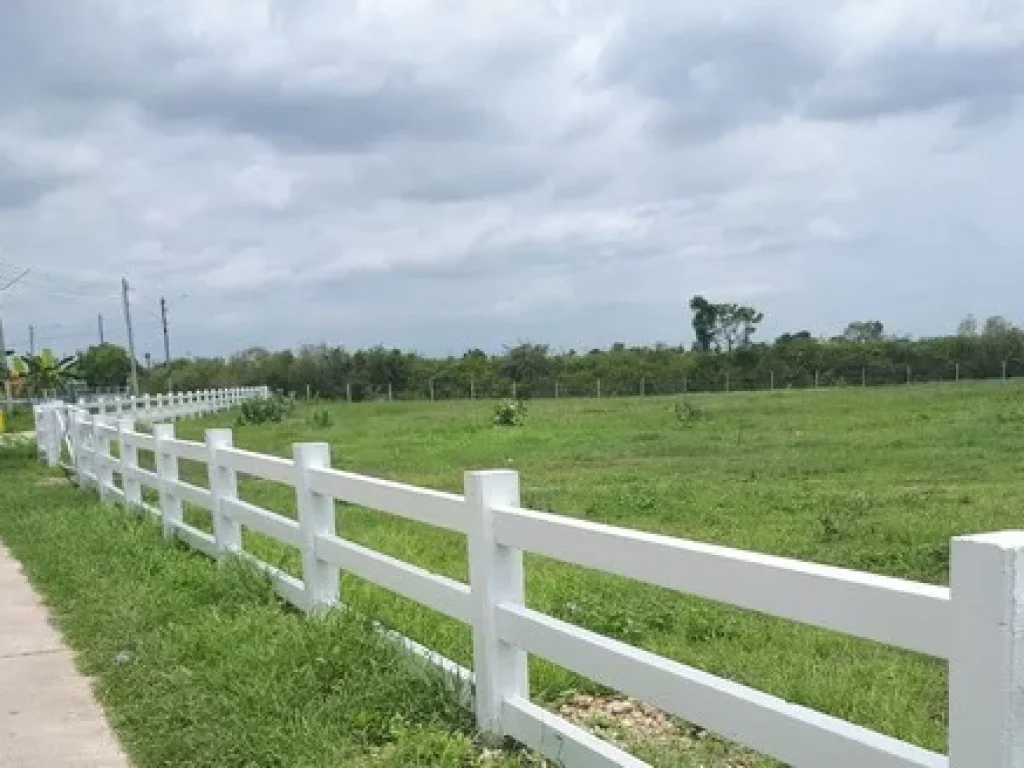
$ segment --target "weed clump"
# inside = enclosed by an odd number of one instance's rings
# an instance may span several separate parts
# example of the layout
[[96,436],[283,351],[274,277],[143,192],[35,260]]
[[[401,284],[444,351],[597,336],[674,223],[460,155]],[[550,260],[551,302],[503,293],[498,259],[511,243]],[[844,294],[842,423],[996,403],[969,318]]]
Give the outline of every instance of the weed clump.
[[294,409],[294,401],[290,398],[285,398],[279,395],[273,397],[250,400],[243,403],[237,422],[240,427],[249,424],[259,425],[272,422],[279,423]]
[[321,428],[328,428],[332,426],[333,420],[330,411],[326,408],[315,408],[310,417],[310,422],[314,427]]
[[495,407],[493,422],[495,426],[510,427],[525,426],[527,415],[527,406],[524,400],[518,399],[506,399],[498,403]]
[[685,398],[676,402],[674,406],[674,410],[677,420],[684,425],[692,425],[707,419],[707,414],[706,410],[695,404],[690,400]]

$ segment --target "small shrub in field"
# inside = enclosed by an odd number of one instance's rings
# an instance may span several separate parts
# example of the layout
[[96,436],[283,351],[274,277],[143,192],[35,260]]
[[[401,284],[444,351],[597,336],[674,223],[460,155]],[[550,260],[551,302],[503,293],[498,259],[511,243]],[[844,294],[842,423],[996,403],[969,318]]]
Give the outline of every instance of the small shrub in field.
[[527,408],[526,404],[523,400],[515,399],[507,399],[498,403],[495,407],[494,417],[493,421],[496,426],[514,427],[525,425],[527,413]]
[[331,414],[329,410],[325,408],[316,408],[312,413],[310,420],[314,427],[323,428],[331,427],[333,422]]
[[280,396],[250,400],[243,403],[241,407],[241,413],[238,419],[238,425],[272,423],[279,423],[291,412],[293,405],[291,401]]
[[683,399],[676,402],[674,408],[676,416],[680,423],[687,425],[706,420],[707,415],[705,410],[687,399]]

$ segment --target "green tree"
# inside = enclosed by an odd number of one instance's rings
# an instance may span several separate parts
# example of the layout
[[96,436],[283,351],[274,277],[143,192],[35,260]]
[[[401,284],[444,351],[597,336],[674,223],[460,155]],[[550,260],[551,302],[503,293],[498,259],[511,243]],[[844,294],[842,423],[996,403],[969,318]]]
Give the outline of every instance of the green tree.
[[1009,320],[1001,316],[992,316],[986,319],[982,332],[982,336],[989,338],[1002,338],[1020,332]]
[[125,385],[130,375],[131,367],[131,360],[126,350],[119,346],[108,343],[90,346],[85,352],[79,354],[77,367],[81,376],[90,387],[112,387]]
[[57,358],[50,349],[43,349],[39,355],[24,355],[15,360],[15,371],[25,378],[27,394],[31,396],[42,396],[48,392],[62,392],[68,383],[77,378],[76,357],[72,356]]
[[882,341],[884,337],[884,325],[881,321],[873,320],[867,321],[857,321],[849,323],[843,334],[843,338],[848,341],[856,343],[865,343]]
[[696,340],[694,346],[697,351],[710,351],[715,340],[718,321],[718,309],[720,305],[711,304],[705,297],[697,295],[692,298],[689,305],[692,312],[692,325]]
[[750,346],[752,337],[765,316],[752,307],[733,303],[715,304],[716,327],[715,336],[719,340],[718,349],[724,344],[727,351],[731,352],[737,349],[743,349]]
[[969,315],[957,325],[957,336],[965,338],[973,338],[979,336],[978,321],[973,315]]

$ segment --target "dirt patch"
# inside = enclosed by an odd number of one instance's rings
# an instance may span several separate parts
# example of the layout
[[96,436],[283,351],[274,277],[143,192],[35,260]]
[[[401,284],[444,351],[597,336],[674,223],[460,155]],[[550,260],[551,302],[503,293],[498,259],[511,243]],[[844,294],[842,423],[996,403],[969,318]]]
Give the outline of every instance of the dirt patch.
[[[672,754],[683,752],[703,752],[714,742],[725,745],[719,738],[702,728],[686,723],[645,702],[630,698],[592,696],[579,693],[558,707],[561,716],[601,738],[625,750],[633,750],[639,745],[654,747]],[[732,749],[713,765],[731,768],[747,768],[757,765],[756,757],[737,747],[735,753]]]

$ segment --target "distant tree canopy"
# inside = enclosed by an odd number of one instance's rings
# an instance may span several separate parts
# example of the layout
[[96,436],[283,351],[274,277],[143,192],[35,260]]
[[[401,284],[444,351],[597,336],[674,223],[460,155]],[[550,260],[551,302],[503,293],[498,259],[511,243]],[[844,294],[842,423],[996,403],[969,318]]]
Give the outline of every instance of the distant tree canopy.
[[712,303],[702,296],[694,296],[690,303],[692,315],[692,325],[696,339],[694,347],[695,351],[713,351],[720,352],[724,349],[728,352],[749,346],[758,326],[763,319],[764,315],[751,307],[734,303]]
[[84,352],[78,354],[77,372],[89,387],[116,387],[125,386],[129,378],[131,369],[131,360],[125,348],[108,343],[91,346]]
[[985,320],[976,335],[961,334],[917,340],[884,336],[881,322],[852,323],[849,332],[831,339],[816,339],[807,329],[782,334],[772,343],[755,343],[751,338],[761,315],[751,308],[719,313],[721,305],[699,302],[693,316],[713,319],[705,334],[708,351],[692,351],[664,344],[634,347],[619,343],[583,354],[554,352],[544,344],[524,342],[493,356],[475,348],[461,355],[439,359],[382,347],[353,351],[329,345],[307,345],[296,350],[272,351],[262,348],[246,349],[227,358],[180,360],[142,372],[144,386],[151,391],[185,391],[212,387],[266,384],[277,390],[304,393],[306,388],[325,397],[346,397],[350,391],[354,401],[386,397],[390,387],[394,397],[427,397],[432,390],[437,398],[507,396],[514,385],[521,395],[552,395],[556,378],[562,395],[594,395],[597,379],[604,395],[639,394],[639,379],[645,379],[645,393],[679,392],[684,383],[693,390],[722,390],[726,376],[734,389],[766,388],[771,379],[776,386],[813,386],[816,376],[822,384],[905,383],[909,372],[916,381],[952,379],[958,369],[963,378],[999,377],[1007,360],[1009,375],[1024,376],[1024,332],[1003,318]]
[[843,338],[848,341],[859,343],[877,342],[883,340],[884,330],[884,326],[882,322],[875,320],[869,321],[858,321],[850,323],[846,328],[843,334]]

